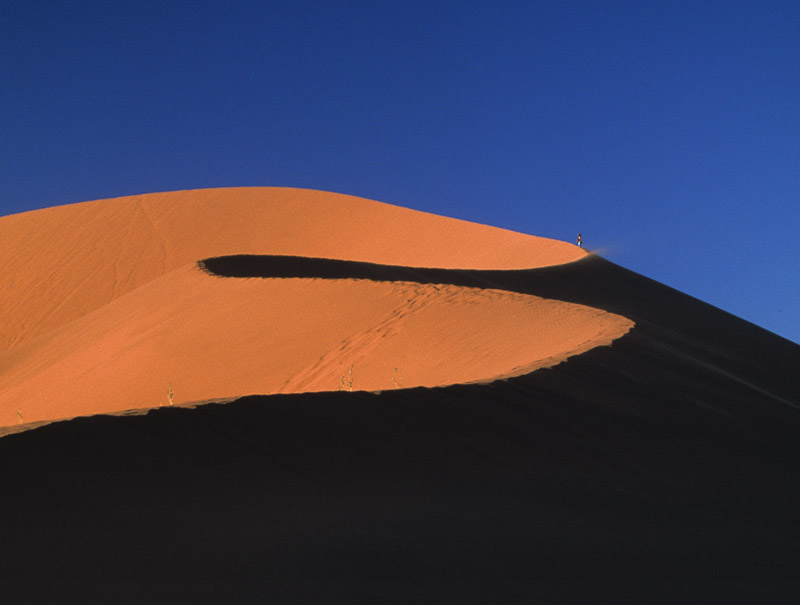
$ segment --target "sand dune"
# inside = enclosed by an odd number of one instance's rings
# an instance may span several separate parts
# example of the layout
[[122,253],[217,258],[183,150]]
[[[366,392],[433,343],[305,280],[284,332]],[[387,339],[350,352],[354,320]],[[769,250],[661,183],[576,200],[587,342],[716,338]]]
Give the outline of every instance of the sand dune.
[[[76,219],[65,233],[50,224],[39,237],[16,229],[51,211],[0,219],[4,342],[0,370],[6,405],[40,405],[39,414],[57,414],[58,394],[87,412],[130,404],[113,398],[134,391],[165,403],[170,380],[178,402],[218,391],[334,389],[353,363],[353,390],[245,396],[217,405],[163,407],[156,413],[87,416],[0,438],[0,577],[4,602],[164,603],[797,603],[800,599],[797,565],[800,540],[800,346],[596,256],[520,235],[517,260],[501,231],[485,230],[491,263],[455,245],[440,253],[434,268],[386,266],[330,261],[336,250],[345,258],[348,241],[308,242],[313,249],[205,244],[225,227],[197,226],[206,233],[184,255],[154,244],[152,229],[132,238],[143,214],[90,226]],[[414,265],[415,239],[408,246],[370,242],[350,259]],[[460,383],[438,388],[396,388],[392,379],[424,384],[431,376]],[[422,222],[458,232],[461,224],[411,213]],[[547,364],[549,355],[569,358],[546,369],[524,373],[524,363]],[[493,270],[494,263],[525,266],[558,251],[538,268]],[[475,384],[466,378],[510,371],[514,377]],[[114,200],[86,206],[108,218],[114,215]],[[380,393],[357,389],[370,375]],[[381,216],[381,205],[350,200]],[[629,323],[636,327],[602,347]],[[403,360],[402,377],[393,374],[397,358]],[[247,217],[230,220],[246,229]],[[180,240],[193,237],[186,225]]]
[[38,211],[0,219],[0,239],[5,242],[6,287],[2,296],[4,349],[0,349],[0,427],[73,417],[255,394],[430,387],[506,378],[550,366],[572,355],[609,343],[629,330],[633,322],[597,309],[498,290],[396,281],[353,279],[228,279],[202,272],[197,263],[208,254],[269,252],[423,267],[508,269],[570,262],[586,253],[566,244],[344,196],[294,190],[238,189],[183,192],[114,199]]

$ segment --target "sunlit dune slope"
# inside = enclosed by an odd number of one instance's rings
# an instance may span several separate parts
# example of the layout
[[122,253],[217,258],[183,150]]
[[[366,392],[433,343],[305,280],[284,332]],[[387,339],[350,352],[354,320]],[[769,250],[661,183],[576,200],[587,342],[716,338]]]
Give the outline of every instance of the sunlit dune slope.
[[[515,376],[558,363],[569,356],[608,344],[631,329],[632,321],[599,309],[496,289],[424,280],[420,272],[481,269],[504,270],[562,265],[585,257],[585,251],[568,244],[342,195],[294,189],[244,188],[187,191],[120,198],[59,207],[0,218],[0,315],[0,428],[73,417],[260,394],[347,390],[375,391],[489,381]],[[250,278],[214,274],[203,262],[212,259],[268,259],[276,274],[255,273]],[[291,274],[301,261],[320,273]],[[367,269],[369,277],[347,271]]]
[[572,355],[612,341],[629,330],[633,322],[619,316],[585,306],[503,291],[433,284],[335,279],[229,279],[208,275],[192,262],[47,335],[0,355],[0,426],[170,404],[170,388],[175,404],[253,393],[328,391],[340,389],[369,391],[481,381],[517,375],[557,363]]
[[351,196],[307,190],[272,188],[233,188],[184,191],[134,196],[55,207],[0,218],[0,318],[0,352],[42,335],[97,309],[148,282],[179,267],[204,258],[232,254],[282,254],[363,261],[397,265],[454,268],[515,269],[559,264],[582,258],[586,252],[565,243],[425,213]]

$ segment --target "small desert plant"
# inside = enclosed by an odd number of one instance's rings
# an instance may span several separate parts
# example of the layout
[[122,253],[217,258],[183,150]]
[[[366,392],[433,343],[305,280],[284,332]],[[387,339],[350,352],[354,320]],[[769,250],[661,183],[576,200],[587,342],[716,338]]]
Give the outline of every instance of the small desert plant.
[[353,391],[353,369],[354,365],[352,363],[349,368],[349,372],[347,376],[343,374],[340,379],[339,391]]
[[20,424],[21,425],[23,421],[23,415],[20,407],[16,410],[16,414],[18,418],[18,424]]
[[403,379],[402,372],[395,367],[394,370],[392,380],[395,388],[402,388]]

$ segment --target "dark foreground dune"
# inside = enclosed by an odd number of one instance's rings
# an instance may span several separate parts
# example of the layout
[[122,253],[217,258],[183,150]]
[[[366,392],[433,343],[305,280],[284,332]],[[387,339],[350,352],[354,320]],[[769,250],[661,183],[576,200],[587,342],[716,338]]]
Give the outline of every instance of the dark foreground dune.
[[[162,409],[143,416],[93,416],[0,438],[2,602],[259,603],[626,603],[796,603],[800,598],[800,347],[730,315],[596,257],[560,266],[520,271],[439,271],[439,282],[495,288],[577,303],[625,315],[637,324],[626,336],[548,369],[490,384],[370,392],[339,392],[249,397],[224,405]],[[229,259],[226,271],[269,276],[268,259]],[[313,270],[322,278],[331,265],[320,262]]]

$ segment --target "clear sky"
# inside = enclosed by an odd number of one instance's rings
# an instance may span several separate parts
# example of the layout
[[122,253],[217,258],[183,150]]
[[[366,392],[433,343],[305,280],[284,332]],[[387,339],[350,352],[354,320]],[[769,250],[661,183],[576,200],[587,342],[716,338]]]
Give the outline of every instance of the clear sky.
[[434,1],[280,2],[62,2],[27,0],[6,3],[0,23],[0,214],[94,199],[177,189],[229,186],[287,186],[336,191],[571,242],[580,230],[586,246],[615,262],[726,310],[800,343],[800,66],[800,2],[599,1],[507,2]]

